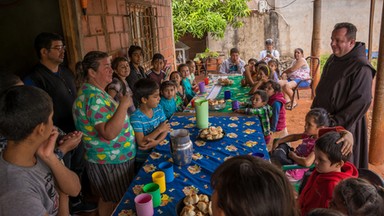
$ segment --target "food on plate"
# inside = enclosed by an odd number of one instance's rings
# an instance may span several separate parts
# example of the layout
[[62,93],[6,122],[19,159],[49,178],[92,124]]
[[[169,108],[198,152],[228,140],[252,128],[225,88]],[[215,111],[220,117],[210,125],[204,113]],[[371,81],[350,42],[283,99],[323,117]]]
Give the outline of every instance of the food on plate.
[[212,215],[211,202],[208,196],[204,194],[200,194],[198,195],[194,194],[192,195],[188,195],[182,200],[185,205],[182,210],[180,214],[180,216],[210,216]]
[[226,103],[225,102],[225,100],[223,99],[217,99],[219,100],[213,99],[209,99],[208,102],[209,105],[212,106],[222,104]]
[[233,80],[231,80],[227,78],[219,78],[218,81],[219,84],[224,86],[227,85],[232,85],[233,84]]
[[207,128],[201,130],[200,134],[200,138],[208,140],[214,140],[223,138],[224,134],[223,129],[222,130],[221,126],[215,127],[216,126],[211,126]]

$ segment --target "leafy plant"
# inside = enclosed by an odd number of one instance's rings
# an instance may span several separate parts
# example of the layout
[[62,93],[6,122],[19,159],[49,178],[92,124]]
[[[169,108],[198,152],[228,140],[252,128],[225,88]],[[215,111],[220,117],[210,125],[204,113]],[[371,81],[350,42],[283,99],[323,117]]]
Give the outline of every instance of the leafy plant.
[[237,28],[243,25],[243,22],[238,20],[239,17],[245,17],[249,15],[250,11],[247,5],[248,0],[173,0],[172,3],[173,17],[174,35],[176,42],[183,34],[190,33],[197,38],[201,38],[208,33],[215,37],[220,38],[224,37],[224,33],[227,26],[230,25]]
[[197,53],[196,55],[196,59],[197,58],[201,60],[214,57],[218,57],[220,55],[219,53],[214,51],[210,51],[210,50],[211,49],[207,48],[206,47],[205,52],[201,53]]

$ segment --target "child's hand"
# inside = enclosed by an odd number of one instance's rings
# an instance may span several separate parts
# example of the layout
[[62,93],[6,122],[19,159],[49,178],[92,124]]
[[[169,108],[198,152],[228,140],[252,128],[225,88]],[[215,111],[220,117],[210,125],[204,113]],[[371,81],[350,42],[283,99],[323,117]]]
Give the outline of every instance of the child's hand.
[[169,132],[171,128],[169,122],[168,124],[168,120],[166,120],[160,124],[159,127],[158,127],[161,133],[164,132]]
[[245,112],[245,110],[242,110],[238,109],[233,112],[244,114]]
[[297,156],[297,154],[293,151],[289,151],[288,156],[292,159],[296,158]]
[[54,150],[56,142],[56,140],[59,134],[56,128],[54,128],[51,133],[47,140],[42,143],[38,149],[36,153],[42,160],[46,162],[49,161],[50,157],[52,156],[56,157],[54,154]]
[[351,153],[352,153],[354,140],[352,133],[346,130],[344,130],[341,132],[339,133],[343,136],[338,140],[337,139],[336,144],[338,144],[342,142],[344,142],[344,144],[341,150],[341,151],[343,155],[347,155]]
[[139,145],[138,149],[139,148],[141,150],[147,150],[153,148],[157,146],[156,140],[155,140],[151,138],[145,138],[144,143],[143,145]]
[[58,142],[60,150],[65,154],[66,153],[72,150],[77,147],[81,140],[83,133],[78,131],[74,131],[70,133],[69,133],[66,135]]

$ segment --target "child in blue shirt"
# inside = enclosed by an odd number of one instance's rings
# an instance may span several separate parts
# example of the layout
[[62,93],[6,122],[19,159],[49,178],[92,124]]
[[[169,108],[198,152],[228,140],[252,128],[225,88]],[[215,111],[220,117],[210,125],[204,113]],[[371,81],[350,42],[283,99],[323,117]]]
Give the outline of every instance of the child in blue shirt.
[[178,68],[178,70],[182,77],[182,81],[181,81],[183,88],[184,86],[184,91],[186,95],[188,102],[192,100],[192,99],[195,95],[195,92],[194,92],[191,84],[187,76],[189,73],[189,69],[188,65],[184,64],[180,64]]
[[172,81],[164,81],[161,85],[160,91],[161,93],[161,98],[160,103],[161,107],[162,107],[167,119],[170,119],[173,114],[177,111],[176,100],[176,84]]
[[142,79],[135,83],[134,88],[134,95],[139,102],[139,108],[134,112],[130,118],[133,129],[134,129],[136,141],[138,148],[135,161],[136,170],[140,169],[150,153],[153,148],[157,146],[160,142],[164,140],[170,130],[170,125],[167,120],[163,110],[161,106],[159,106],[160,98],[159,91],[159,87],[155,81],[150,79]]

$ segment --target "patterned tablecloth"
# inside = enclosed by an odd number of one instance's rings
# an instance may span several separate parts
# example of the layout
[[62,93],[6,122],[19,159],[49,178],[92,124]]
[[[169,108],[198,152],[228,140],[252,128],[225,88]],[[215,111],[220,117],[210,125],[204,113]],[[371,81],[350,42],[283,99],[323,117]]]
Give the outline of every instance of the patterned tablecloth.
[[[194,97],[196,98],[200,98],[202,97],[210,99],[216,99],[214,98],[223,99],[224,97],[224,92],[228,90],[231,92],[231,99],[226,101],[226,107],[223,109],[218,111],[214,111],[210,110],[210,112],[232,113],[232,102],[233,100],[237,100],[241,102],[244,102],[249,101],[250,96],[248,94],[249,90],[250,92],[250,87],[245,87],[241,86],[241,81],[243,78],[243,76],[228,76],[228,79],[233,80],[233,84],[231,85],[223,86],[217,85],[217,80],[219,76],[210,79],[210,83],[206,88],[207,92],[203,94],[198,94]],[[193,113],[195,112],[194,108],[191,107],[190,103],[183,112],[188,112]]]
[[[175,207],[178,201],[182,199],[185,195],[195,192],[206,194],[211,194],[212,190],[210,186],[210,177],[218,166],[224,161],[232,156],[250,154],[257,152],[261,152],[265,155],[265,159],[269,160],[269,156],[266,147],[260,123],[258,119],[254,117],[242,116],[236,116],[228,117],[218,116],[208,118],[212,126],[221,126],[226,133],[223,139],[216,141],[205,142],[197,139],[199,131],[195,126],[195,116],[174,116],[170,120],[173,129],[179,129],[184,128],[189,130],[194,149],[193,161],[188,165],[182,166],[174,165],[174,170],[175,178],[173,182],[166,184],[166,190],[162,195],[162,202],[160,206],[154,209],[155,215],[176,215]],[[142,187],[146,184],[152,182],[151,176],[153,172],[158,170],[158,164],[164,161],[172,161],[170,150],[169,137],[155,148],[148,159],[131,184],[115,211],[113,215],[135,215],[134,197],[141,192]]]

